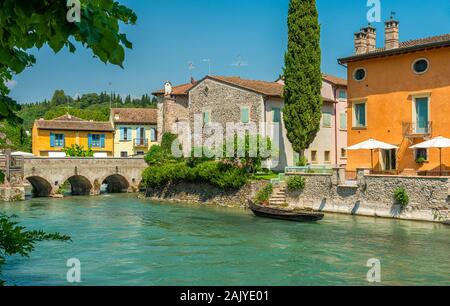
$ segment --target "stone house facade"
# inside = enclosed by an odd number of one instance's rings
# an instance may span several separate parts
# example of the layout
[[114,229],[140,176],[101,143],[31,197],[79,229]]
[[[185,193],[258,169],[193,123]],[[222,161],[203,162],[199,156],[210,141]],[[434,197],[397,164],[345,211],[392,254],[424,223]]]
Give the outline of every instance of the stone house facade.
[[[193,133],[195,119],[203,121],[203,124],[218,123],[226,130],[226,123],[244,124],[255,123],[257,128],[263,127],[257,131],[263,135],[270,137],[278,148],[279,160],[273,167],[277,171],[284,171],[285,167],[295,165],[299,155],[294,153],[282,120],[283,116],[284,101],[283,97],[284,85],[282,80],[271,82],[242,79],[238,77],[207,76],[200,81],[173,87],[167,82],[164,89],[153,93],[158,99],[158,125],[159,133],[170,132],[174,124],[185,122]],[[336,104],[341,104],[344,109],[347,101],[336,99],[337,92],[336,88],[346,89],[345,80],[334,78],[327,81],[324,76],[324,93],[331,92],[328,97],[324,97],[325,103],[324,108],[330,115],[326,119],[332,126],[325,128],[335,131]],[[331,132],[332,133],[323,132],[318,135],[317,143],[322,151],[329,151],[330,164],[344,164],[344,159],[335,158],[337,152],[341,152],[341,148],[335,148],[339,137],[339,146],[346,147],[346,138]],[[325,164],[321,159],[317,159],[314,164]],[[191,142],[194,147],[202,144]],[[311,156],[306,152],[308,161]],[[341,131],[344,136],[346,131]],[[331,89],[326,88],[329,84]],[[335,83],[339,80],[339,85]]]

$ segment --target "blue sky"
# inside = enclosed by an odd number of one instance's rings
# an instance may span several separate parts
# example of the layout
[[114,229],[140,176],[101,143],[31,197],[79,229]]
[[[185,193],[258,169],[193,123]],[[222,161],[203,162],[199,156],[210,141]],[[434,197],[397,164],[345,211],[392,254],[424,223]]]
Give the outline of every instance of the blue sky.
[[[208,66],[202,59],[211,59],[212,75],[238,75],[245,78],[268,80],[275,80],[282,70],[287,41],[287,16],[288,0],[119,0],[136,12],[139,18],[136,26],[122,27],[134,45],[133,50],[127,50],[124,69],[110,65],[106,65],[93,58],[91,52],[80,47],[74,55],[65,50],[55,55],[48,47],[33,51],[37,59],[37,64],[15,77],[11,85],[11,96],[20,102],[36,101],[51,97],[54,89],[63,89],[72,96],[89,92],[112,91],[125,95],[139,96],[161,87],[164,81],[169,80],[176,84],[189,82],[188,62],[193,61],[196,67],[192,73],[197,80],[208,73]],[[324,72],[345,77],[345,69],[337,64],[337,57],[351,55],[353,51],[353,33],[366,24],[367,0],[346,0],[341,1],[317,0],[321,26],[322,68]],[[381,0],[383,20],[387,19],[391,11],[395,11],[400,22],[400,33],[401,41],[442,34],[450,32],[450,2],[446,0]],[[378,23],[378,45],[383,46],[383,23]],[[238,68],[232,65],[239,55],[249,65]]]

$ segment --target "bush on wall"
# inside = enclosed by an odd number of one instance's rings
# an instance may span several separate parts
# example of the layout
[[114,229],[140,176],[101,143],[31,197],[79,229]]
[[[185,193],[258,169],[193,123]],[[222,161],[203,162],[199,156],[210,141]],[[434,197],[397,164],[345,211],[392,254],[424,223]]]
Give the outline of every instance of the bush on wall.
[[300,176],[295,176],[288,179],[287,186],[289,191],[300,191],[304,189],[306,183],[304,178]]
[[273,185],[271,184],[269,184],[266,186],[257,193],[256,198],[256,204],[268,204],[271,196],[272,196],[273,192]]
[[409,196],[405,188],[404,187],[400,187],[396,189],[394,193],[394,197],[397,203],[403,205],[401,206],[406,206],[408,205],[410,200],[409,197]]

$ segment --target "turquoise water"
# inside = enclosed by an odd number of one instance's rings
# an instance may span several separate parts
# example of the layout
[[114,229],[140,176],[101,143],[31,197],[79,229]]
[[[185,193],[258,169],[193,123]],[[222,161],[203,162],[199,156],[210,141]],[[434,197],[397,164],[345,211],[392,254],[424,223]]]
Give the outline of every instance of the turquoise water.
[[70,235],[73,243],[48,242],[40,243],[31,258],[9,257],[4,269],[4,276],[10,285],[66,285],[67,259],[78,258],[81,262],[81,273],[82,285],[368,285],[366,262],[374,257],[381,261],[381,285],[450,285],[450,227],[436,224],[334,215],[327,215],[324,221],[316,224],[306,223],[296,223],[256,218],[248,211],[236,209],[155,203],[138,199],[132,195],[106,195],[98,197],[70,197],[63,200],[35,199],[17,204],[0,204],[0,211],[19,215],[21,222],[29,228],[56,231]]

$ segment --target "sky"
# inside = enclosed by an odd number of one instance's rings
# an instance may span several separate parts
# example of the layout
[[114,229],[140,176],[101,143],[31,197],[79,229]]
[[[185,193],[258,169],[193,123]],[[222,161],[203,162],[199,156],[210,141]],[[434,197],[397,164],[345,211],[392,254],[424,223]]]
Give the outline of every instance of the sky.
[[[113,65],[107,65],[92,57],[92,52],[79,46],[75,55],[64,50],[56,54],[46,46],[39,50],[30,50],[36,57],[37,63],[15,77],[8,85],[11,89],[11,96],[21,103],[50,99],[55,89],[63,89],[68,95],[75,96],[91,92],[111,91],[135,97],[150,93],[162,87],[164,81],[170,81],[175,85],[189,82],[190,76],[188,62],[194,62],[193,77],[199,80],[210,72],[208,63],[202,60],[211,59],[211,75],[238,76],[244,78],[274,81],[282,72],[287,41],[287,22],[288,0],[118,0],[133,9],[138,16],[137,26],[120,26],[133,44],[133,50],[127,50],[124,69]],[[367,0],[317,0],[321,30],[322,72],[346,78],[345,68],[337,65],[337,58],[352,55],[354,50],[353,34],[367,24]],[[450,32],[450,0],[381,0],[382,21],[389,19],[391,11],[395,11],[400,24],[400,37],[401,41],[443,34]],[[378,46],[384,46],[384,22],[372,24],[378,29]],[[244,65],[240,67],[234,66],[239,57]]]

